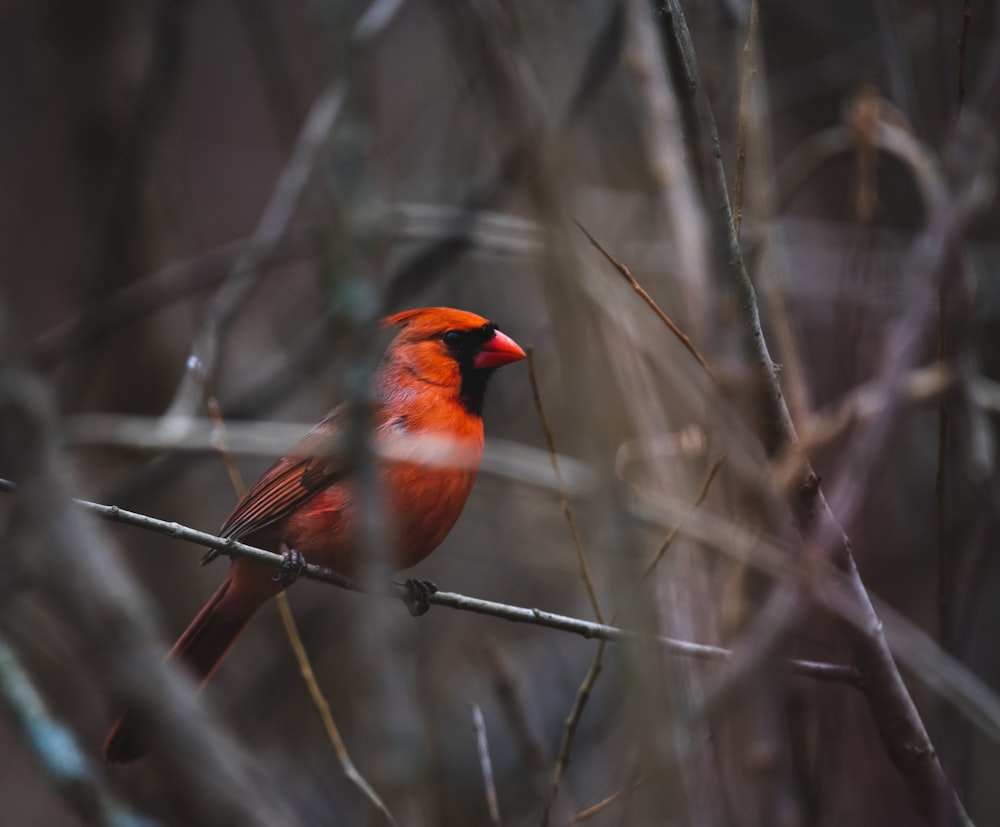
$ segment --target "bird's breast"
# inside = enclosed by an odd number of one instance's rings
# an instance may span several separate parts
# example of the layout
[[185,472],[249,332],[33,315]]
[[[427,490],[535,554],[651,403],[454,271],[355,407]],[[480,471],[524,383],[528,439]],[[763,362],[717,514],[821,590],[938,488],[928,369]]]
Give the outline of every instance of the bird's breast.
[[398,569],[410,568],[431,553],[445,538],[459,518],[475,482],[482,454],[483,441],[481,436],[462,439],[450,436],[450,456],[430,461],[389,460],[383,467],[382,475],[388,513],[392,518],[396,552],[395,562]]
[[[483,442],[481,432],[458,437],[451,435],[445,439],[431,434],[425,441],[407,433],[408,441],[383,453],[385,433],[380,435],[380,473],[382,505],[387,537],[392,544],[394,569],[410,568],[427,556],[443,541],[458,519],[473,487],[482,455]],[[354,477],[327,486],[278,524],[267,529],[256,539],[261,544],[276,549],[281,541],[302,553],[309,562],[328,567],[346,576],[357,577],[364,571],[358,514],[359,496]]]

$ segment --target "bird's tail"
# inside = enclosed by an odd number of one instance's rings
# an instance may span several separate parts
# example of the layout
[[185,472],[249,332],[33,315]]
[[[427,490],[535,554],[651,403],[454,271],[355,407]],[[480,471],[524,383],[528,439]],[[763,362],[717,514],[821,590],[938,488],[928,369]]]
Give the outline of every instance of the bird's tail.
[[[176,642],[170,651],[169,659],[180,661],[190,670],[201,686],[209,679],[253,616],[261,602],[236,599],[236,590],[232,590],[233,576],[231,572]],[[127,763],[142,757],[148,750],[141,728],[131,716],[125,714],[115,723],[104,742],[103,751],[107,763]]]

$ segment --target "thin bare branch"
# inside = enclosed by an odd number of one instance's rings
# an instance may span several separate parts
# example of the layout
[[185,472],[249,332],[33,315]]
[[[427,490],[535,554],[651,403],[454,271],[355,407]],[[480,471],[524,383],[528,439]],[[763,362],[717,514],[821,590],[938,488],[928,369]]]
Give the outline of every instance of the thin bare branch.
[[[351,759],[316,677],[311,662],[300,635],[286,594],[283,590],[276,597],[276,602],[287,639],[295,657],[301,677],[318,712],[345,775],[359,790],[392,827],[397,823],[386,805],[356,767]],[[243,480],[228,448],[226,427],[217,398],[208,385],[208,377],[198,370],[192,370],[193,374],[203,383],[203,390],[211,420],[215,429],[216,447],[225,467],[237,497],[242,498],[246,492]],[[209,560],[207,555],[202,562]]]
[[591,243],[612,265],[642,299],[655,313],[699,364],[714,383],[718,384],[718,377],[688,336],[676,325],[634,277],[628,267],[613,257],[601,243],[579,222],[574,221]]
[[[732,652],[722,647],[694,643],[661,636],[650,636],[608,625],[596,623],[541,610],[483,600],[456,593],[439,591],[428,596],[429,603],[521,623],[549,628],[578,635],[585,638],[618,642],[636,640],[654,640],[668,652],[701,660],[724,661],[732,657]],[[176,522],[165,521],[114,506],[76,499],[75,503],[83,509],[110,521],[145,529],[176,539],[215,549],[228,556],[248,557],[275,567],[282,566],[283,556],[268,551],[184,526]],[[792,671],[803,676],[855,686],[860,682],[857,672],[850,666],[803,660],[789,661]],[[361,593],[361,585],[326,568],[308,564],[300,576]],[[391,593],[400,598],[409,595],[405,585],[397,582]],[[12,493],[17,489],[10,481],[0,479],[0,491]],[[378,596],[385,596],[385,589],[372,592]]]
[[759,17],[759,0],[751,0],[748,26],[743,51],[743,58],[741,76],[741,86],[736,139],[736,160],[734,168],[732,201],[733,207],[734,233],[739,239],[742,221],[744,178],[746,160],[747,126],[751,97],[757,70],[754,52],[757,36]]
[[[795,633],[788,627],[787,618],[802,616],[797,610],[815,600],[845,622],[845,634],[881,635],[891,644],[894,655],[917,676],[978,726],[987,737],[1000,745],[1000,697],[988,687],[982,679],[935,643],[933,639],[910,621],[895,614],[892,624],[886,617],[884,629],[881,620],[872,625],[870,612],[857,603],[850,591],[841,561],[827,562],[819,560],[814,548],[809,555],[793,557],[787,545],[764,537],[757,532],[703,506],[686,527],[685,534],[698,543],[714,549],[771,577],[779,586],[775,593],[781,600],[770,600],[756,617],[761,618],[759,626],[744,633],[729,660],[721,680],[713,688],[713,696],[724,694],[727,677],[752,668],[760,658],[773,665],[775,659],[763,655],[773,654],[776,637]],[[658,492],[654,498],[637,496],[630,504],[629,511],[652,526],[671,525],[688,513],[690,502]],[[873,600],[879,618],[883,613],[884,603]],[[790,567],[789,560],[798,560],[797,565]]]
[[490,821],[494,827],[501,827],[501,820],[489,749],[485,723],[481,709],[478,704],[469,702],[469,706],[472,716],[477,747],[484,783]]
[[[790,445],[783,456],[775,465],[775,477],[779,488],[786,490],[797,484],[807,472],[807,457],[843,437],[854,427],[869,421],[881,413],[888,401],[885,389],[878,383],[866,383],[849,392],[830,410],[817,411],[803,423],[799,442]],[[939,365],[908,371],[898,392],[906,403],[916,405],[935,399],[940,399],[955,386],[956,379]],[[980,382],[976,386],[985,389],[987,384]]]
[[[192,452],[215,451],[217,446],[216,424],[210,418],[198,418],[191,420],[189,429],[175,441],[160,431],[157,418],[106,414],[85,414],[64,419],[64,440],[71,445],[110,445],[151,451]],[[525,444],[497,438],[487,438],[479,473],[512,480],[535,487],[558,492],[561,484],[552,470],[549,453]],[[269,421],[247,422],[229,421],[226,430],[227,448],[231,453],[272,458],[293,449],[310,425]],[[419,457],[421,462],[452,467],[467,467],[468,454],[449,448],[450,441],[432,436],[404,436],[400,439],[384,440],[375,446],[376,454],[385,459],[401,459]],[[592,493],[598,482],[597,473],[591,466],[573,457],[558,455],[562,489],[570,498],[582,497]]]
[[[547,421],[540,395],[540,390],[535,368],[533,348],[527,348],[529,376],[536,413],[545,436],[553,469],[558,482],[563,513],[575,547],[580,574],[585,584],[595,616],[600,624],[604,621],[571,506],[562,483],[553,435]],[[567,767],[577,727],[600,671],[606,641],[601,640],[594,655],[591,665],[579,689],[573,706],[565,722],[558,755],[553,771],[548,794],[542,817],[542,827],[548,825],[552,808],[557,798],[562,778]]]
[[[321,150],[326,144],[344,100],[345,92],[343,83],[335,82],[319,96],[312,108],[299,136],[288,164],[282,172],[254,232],[252,245],[241,253],[222,287],[215,295],[206,310],[202,327],[192,347],[188,361],[195,360],[209,379],[214,378],[224,336],[230,325],[258,282],[263,267],[283,245],[302,198],[310,181]],[[164,417],[164,425],[171,431],[183,430],[176,426],[192,416],[199,406],[201,398],[200,383],[190,372],[186,372]]]
[[561,503],[562,511],[574,545],[580,574],[585,586],[595,617],[600,624],[604,622],[595,587],[583,547],[582,542],[563,482],[553,435],[548,423],[541,398],[539,385],[535,368],[533,348],[529,346],[526,350],[529,376],[535,410],[546,441],[553,470],[555,475]]
[[[40,369],[48,368],[64,356],[90,344],[115,328],[163,308],[176,301],[182,300],[218,286],[241,255],[260,255],[268,251],[267,240],[241,239],[168,264],[149,276],[129,284],[108,296],[89,303],[75,315],[38,336],[30,346],[31,361]],[[292,259],[303,254],[308,233],[292,231],[288,234],[281,245],[272,252],[268,262],[275,264]]]
[[[344,81],[338,80],[330,84],[314,102],[293,148],[290,159],[281,173],[253,234],[256,247],[240,256],[225,282],[209,304],[200,330],[191,349],[189,360],[195,359],[210,380],[214,377],[226,332],[259,280],[261,268],[282,245],[288,234],[295,216],[345,101],[348,87]],[[353,47],[369,47],[389,26],[403,4],[402,0],[369,0],[353,29],[350,42]],[[186,371],[163,418],[164,428],[174,432],[182,430],[199,405],[200,395],[195,379]]]
[[641,106],[638,107],[639,125],[645,144],[651,182],[666,213],[678,261],[677,276],[689,305],[686,309],[690,324],[697,324],[704,309],[704,297],[708,276],[706,231],[702,205],[685,159],[687,154],[677,98],[669,82],[665,57],[657,42],[654,15],[659,13],[645,0],[629,0],[625,4],[627,61]]
[[[644,582],[654,570],[682,529],[686,520],[681,520],[672,527],[658,550],[648,564],[640,579]],[[704,479],[694,502],[691,507],[689,515],[694,513],[706,498],[713,482],[725,459],[724,453],[716,459],[709,469]]]
[[545,770],[545,760],[541,739],[529,714],[524,693],[519,681],[522,675],[515,671],[497,646],[487,640],[477,651],[484,661],[487,670],[492,676],[493,690],[499,704],[505,715],[525,765],[528,769],[533,780],[538,780],[539,790],[543,781],[540,776]]
[[[937,430],[936,470],[934,484],[934,526],[937,563],[937,589],[938,637],[942,647],[949,649],[953,644],[951,599],[954,592],[954,585],[957,562],[946,547],[948,516],[947,510],[948,498],[947,485],[948,481],[949,401],[943,393],[937,400]],[[943,285],[938,294],[937,356],[939,364],[944,365],[948,361],[947,322],[947,310],[948,294]]]
[[602,668],[603,655],[607,640],[601,639],[587,672],[579,688],[572,708],[565,721],[558,754],[551,781],[549,793],[543,812],[541,823],[542,827],[548,827],[552,809],[557,797],[561,780],[568,766],[575,735],[580,719]]
[[971,0],[963,0],[961,32],[958,45],[957,101],[957,110],[961,110],[965,102],[968,37],[971,23],[972,9]]
[[188,679],[163,661],[165,654],[135,586],[111,551],[111,543],[71,500],[55,446],[55,429],[47,395],[39,383],[26,373],[9,368],[0,372],[0,462],[20,479],[14,501],[31,541],[30,565],[33,576],[87,644],[105,692],[138,720],[159,747],[152,758],[190,823],[223,822],[256,825],[296,822],[275,794],[261,786],[264,779],[256,777],[242,752],[204,711]]
[[612,793],[594,804],[580,811],[559,827],[571,827],[580,824],[601,813],[624,795],[629,794],[639,788],[646,780],[644,776],[638,779],[628,787]]
[[[844,573],[851,598],[868,623],[844,628],[856,660],[865,677],[864,690],[885,749],[908,784],[915,801],[926,816],[933,819],[944,813],[957,822],[968,823],[968,818],[940,764],[915,705],[897,669],[877,616],[857,571],[846,534],[817,484],[802,487],[793,503],[802,528],[823,554],[833,554]],[[893,340],[879,381],[884,381],[889,400],[882,413],[855,443],[847,458],[853,471],[849,489],[839,488],[836,509],[841,519],[851,520],[865,491],[874,461],[881,455],[897,420],[899,376],[911,366],[924,332],[928,306],[926,291],[935,292],[942,279],[942,265],[971,216],[982,204],[988,179],[983,170],[993,162],[993,142],[975,118],[965,118],[956,130],[952,158],[961,166],[955,170],[958,184],[954,198],[933,201],[926,235],[921,241],[911,276],[919,294]],[[796,435],[760,324],[754,287],[748,276],[734,233],[724,171],[717,156],[711,174],[717,236],[725,245],[729,274],[739,292],[751,353],[766,386],[771,406],[766,424],[765,444],[773,446],[775,433],[779,434],[779,448],[796,442]],[[666,0],[664,39],[683,70],[677,84],[679,95],[685,95],[691,133],[717,150],[720,143],[710,105],[699,81],[691,38],[678,0]],[[992,96],[1000,85],[999,68],[984,83],[988,105],[995,106]],[[782,622],[774,625],[775,635],[800,616],[801,607],[792,604]],[[806,479],[818,479],[810,472]]]
[[352,760],[334,719],[328,703],[320,688],[296,624],[286,594],[283,592],[277,596],[277,604],[283,627],[291,647],[304,682],[321,719],[328,737],[334,749],[344,774],[361,792],[390,825],[397,825],[386,805],[362,774],[357,769]]

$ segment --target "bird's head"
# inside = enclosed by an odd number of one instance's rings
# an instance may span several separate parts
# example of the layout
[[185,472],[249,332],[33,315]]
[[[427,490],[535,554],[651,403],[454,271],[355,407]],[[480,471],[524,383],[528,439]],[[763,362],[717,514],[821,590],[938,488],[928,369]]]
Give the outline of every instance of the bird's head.
[[381,322],[385,326],[401,326],[400,331],[389,347],[389,357],[424,382],[455,388],[462,403],[471,414],[481,415],[486,382],[496,369],[512,362],[525,358],[525,353],[516,343],[485,318],[469,312],[443,307],[433,307],[406,311],[387,317]]

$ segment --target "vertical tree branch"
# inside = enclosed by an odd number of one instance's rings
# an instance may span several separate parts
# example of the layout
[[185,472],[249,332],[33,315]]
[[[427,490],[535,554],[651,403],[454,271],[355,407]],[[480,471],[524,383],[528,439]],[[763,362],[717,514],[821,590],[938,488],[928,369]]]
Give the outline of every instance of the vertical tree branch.
[[681,141],[680,116],[675,101],[663,79],[670,74],[656,40],[656,31],[648,3],[644,0],[626,0],[628,64],[632,71],[638,92],[645,104],[640,110],[641,124],[648,160],[650,176],[666,213],[678,259],[677,274],[685,289],[684,296],[687,301],[687,325],[698,335],[706,295],[708,270],[706,251],[707,242],[701,204],[685,160],[685,149]]
[[[959,823],[969,820],[942,770],[921,719],[895,665],[878,620],[856,568],[846,534],[817,485],[800,489],[792,505],[806,536],[824,553],[833,552],[844,572],[850,595],[871,622],[866,634],[845,626],[845,632],[866,682],[864,690],[886,750],[908,784],[925,817],[933,821],[943,815]],[[760,325],[754,288],[746,271],[734,232],[724,172],[717,159],[709,171],[717,234],[725,245],[727,270],[740,296],[751,354],[768,391],[771,410],[764,442],[774,447],[795,445],[797,438]],[[718,139],[709,102],[699,84],[693,47],[678,0],[665,0],[664,40],[680,70],[678,93],[686,97],[688,129],[695,139],[718,149]],[[966,172],[961,184],[972,189],[959,193],[953,209],[932,212],[928,243],[914,279],[922,291],[935,288],[945,254],[977,205],[978,172],[969,171],[970,158],[965,157]],[[926,306],[918,297],[917,306],[900,331],[882,374],[892,400],[901,367],[908,365],[918,343]],[[864,456],[860,466],[865,469],[882,451],[899,410],[897,398],[895,406],[889,404],[857,443],[854,456]],[[843,502],[843,512],[852,516],[868,477],[854,478]],[[962,137],[973,142],[965,150],[982,161],[984,149],[976,142],[982,137],[974,129]],[[802,609],[790,604],[786,623]]]
[[759,11],[760,0],[751,0],[749,20],[743,54],[741,77],[741,91],[739,105],[736,144],[736,158],[734,168],[732,202],[733,206],[734,232],[738,240],[740,235],[744,202],[743,195],[746,160],[747,130],[751,97],[757,70],[754,53],[758,33]]

